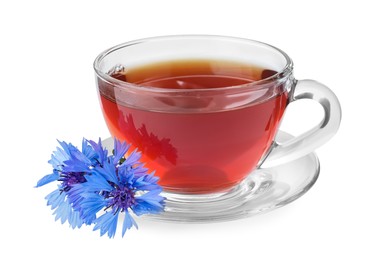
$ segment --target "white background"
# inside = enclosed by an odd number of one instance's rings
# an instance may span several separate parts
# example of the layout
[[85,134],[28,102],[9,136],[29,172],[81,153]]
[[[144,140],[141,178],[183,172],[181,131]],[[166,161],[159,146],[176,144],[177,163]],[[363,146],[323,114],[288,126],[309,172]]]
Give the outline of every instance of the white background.
[[[378,43],[377,38],[378,10],[373,1],[266,1],[195,1],[137,1],[54,1],[1,1],[0,6],[0,76],[1,154],[0,217],[1,259],[127,259],[163,258],[168,259],[343,259],[378,259],[378,226],[377,201],[378,197],[377,144],[377,79]],[[47,161],[57,144],[56,139],[69,141],[79,145],[82,137],[95,139],[109,135],[101,114],[95,89],[92,62],[99,52],[118,43],[146,37],[173,34],[215,34],[249,38],[269,43],[285,50],[294,61],[297,79],[312,78],[329,85],[339,97],[343,110],[343,120],[338,134],[316,152],[321,162],[320,178],[312,189],[298,200],[280,209],[261,215],[232,222],[196,225],[162,223],[136,219],[141,229],[129,231],[123,239],[118,235],[112,240],[86,227],[76,231],[55,221],[50,210],[45,204],[44,196],[54,187],[33,188],[39,178],[52,171]],[[317,116],[310,114],[311,108],[288,111],[282,127],[295,134],[315,123]]]

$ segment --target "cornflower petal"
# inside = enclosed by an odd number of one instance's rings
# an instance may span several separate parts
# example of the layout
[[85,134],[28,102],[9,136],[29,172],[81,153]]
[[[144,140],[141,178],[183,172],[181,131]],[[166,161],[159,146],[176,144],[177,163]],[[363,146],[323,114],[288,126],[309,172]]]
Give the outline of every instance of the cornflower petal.
[[80,211],[80,215],[84,221],[92,223],[96,218],[96,214],[107,205],[107,202],[102,197],[97,194],[95,194],[91,197],[87,197],[80,205],[80,207],[78,211]]
[[162,201],[166,199],[160,195],[163,190],[160,186],[159,186],[153,190],[149,191],[142,195],[137,198],[139,198],[144,200],[148,200],[153,199],[151,200]]
[[102,167],[95,167],[93,170],[94,173],[98,173],[107,181],[109,181],[116,184],[118,183],[117,172],[116,174],[117,169],[116,168],[113,164],[108,161],[104,161]]
[[109,238],[113,238],[115,235],[116,230],[117,226],[118,217],[118,213],[116,214],[111,213],[113,212],[106,212],[106,213],[102,215],[98,218],[96,219],[96,223],[93,230],[95,231],[96,230],[100,229],[100,236],[102,236],[107,233]]
[[58,172],[54,170],[54,172],[45,176],[38,181],[36,186],[34,187],[40,187],[51,182],[55,181],[59,179],[59,174]]
[[70,143],[62,142],[58,140],[58,142],[61,146],[63,149],[63,150],[59,147],[57,147],[57,151],[54,154],[56,155],[55,159],[60,162],[60,166],[61,165],[65,162],[64,161],[71,159],[74,152],[79,152],[79,151],[75,146]]
[[159,178],[159,177],[154,176],[155,172],[154,170],[152,173],[144,175],[144,181],[147,182],[156,184],[158,182]]
[[70,143],[66,143],[65,141],[59,141],[58,139],[58,142],[63,149],[66,154],[69,155],[72,153],[70,152],[78,149]]
[[143,167],[145,166],[143,164],[139,164],[141,165],[137,165],[139,166],[135,168],[133,174],[134,172],[135,177],[138,178],[142,176],[149,175],[148,173],[148,169]]
[[68,144],[65,142],[60,142],[58,139],[58,143],[62,146],[61,147],[57,147],[57,150],[52,153],[51,158],[48,162],[49,163],[53,166],[54,169],[58,170],[62,170],[62,168],[64,165],[64,161],[69,160],[71,157],[71,151],[76,150],[76,149],[72,144]]
[[57,150],[58,151],[53,152],[52,156],[51,154],[51,159],[47,162],[52,165],[54,169],[61,170],[63,165],[63,162],[70,159],[69,155],[65,153],[62,149],[58,147]]
[[63,202],[59,204],[59,205],[55,210],[53,214],[55,214],[55,221],[59,220],[60,219],[62,224],[63,224],[67,221],[69,212],[71,209],[69,204],[64,200]]
[[108,153],[108,151],[102,147],[101,139],[99,137],[99,139],[98,143],[95,142],[91,140],[88,140],[89,144],[90,143],[94,150],[98,155],[98,162],[101,164],[99,165],[103,165],[104,161],[108,160],[107,159]]
[[83,220],[80,215],[79,212],[73,211],[71,211],[71,215],[70,217],[72,221],[71,222],[71,226],[74,230],[77,226],[77,228],[81,228],[81,227],[83,224],[84,223]]
[[135,149],[131,154],[127,156],[127,157],[120,167],[131,166],[135,165],[136,164],[140,164],[139,159],[140,161],[141,155],[141,153],[136,150],[138,149]]
[[57,190],[55,190],[46,196],[45,198],[47,201],[47,206],[51,206],[51,209],[55,209],[57,207],[62,203],[64,202],[65,196],[59,189],[59,186]]
[[[164,197],[160,196],[160,194],[162,190],[160,189],[157,189],[150,191],[136,198],[139,200],[142,200],[148,202],[152,204],[156,204],[157,206],[161,206],[159,203],[162,201],[164,200]],[[155,202],[160,202],[158,203]]]
[[97,193],[100,191],[112,190],[112,188],[106,180],[99,174],[94,173],[87,177],[89,180],[87,182],[75,185],[67,192],[67,197],[75,211],[80,212],[80,216],[86,224],[91,224],[96,218],[96,213],[105,207],[106,207],[107,203],[102,196]]
[[159,189],[161,187],[157,184],[157,180],[158,182],[159,178],[152,175],[154,175],[154,172],[150,173],[152,174],[147,174],[143,175],[137,179],[134,183],[134,187],[138,188],[140,190],[150,191],[151,190]]
[[122,158],[123,158],[130,147],[126,142],[121,142],[116,139],[114,139],[114,153],[113,164],[116,165],[117,165]]
[[71,190],[68,193],[70,197],[72,196],[79,195],[83,197],[87,194],[89,194],[104,190],[109,191],[113,189],[113,188],[102,174],[96,171],[94,171],[90,174],[86,175],[86,182],[79,185],[77,185],[73,186]]
[[64,172],[87,172],[85,173],[91,172],[91,165],[76,159],[77,158],[73,158],[64,162],[65,166],[64,167]]
[[131,166],[127,166],[129,167],[118,167],[118,174],[119,182],[125,184],[131,184],[133,183],[134,175],[134,171],[135,169]]
[[60,219],[62,224],[68,221],[68,222],[72,228],[80,227],[84,223],[83,222],[79,215],[79,212],[75,212],[71,207],[69,202],[66,199],[65,195],[58,189],[46,196],[47,202],[48,200],[47,205],[50,206],[51,204],[51,209],[55,210],[52,215],[55,215],[55,219],[56,221]]
[[87,158],[93,162],[97,162],[98,157],[99,157],[91,145],[89,145],[87,140],[84,138],[83,137],[82,144],[82,152]]
[[163,197],[159,195],[161,191],[162,190],[154,190],[146,193],[136,198],[136,204],[132,208],[135,214],[139,216],[143,214],[156,214],[162,212],[164,208],[164,197]]
[[138,230],[138,226],[137,224],[133,218],[129,213],[128,211],[125,211],[125,215],[123,223],[122,232],[122,237],[124,236],[127,230],[132,228],[132,226],[135,226]]

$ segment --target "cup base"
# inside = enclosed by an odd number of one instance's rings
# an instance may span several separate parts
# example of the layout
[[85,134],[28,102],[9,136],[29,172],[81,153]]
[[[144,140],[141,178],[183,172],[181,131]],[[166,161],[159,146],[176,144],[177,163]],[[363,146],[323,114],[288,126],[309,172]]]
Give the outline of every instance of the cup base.
[[[319,175],[320,169],[319,161],[315,153],[310,154],[290,162],[277,166],[269,168],[260,168],[251,173],[247,178],[238,185],[226,192],[207,194],[185,194],[163,191],[162,196],[166,197],[166,204],[164,213],[156,215],[144,215],[143,218],[161,221],[176,222],[191,222],[195,223],[208,222],[215,222],[233,220],[255,215],[281,207],[297,199],[307,192],[315,183]],[[280,142],[289,140],[293,137],[285,132],[279,131],[277,135],[276,140]],[[111,146],[112,139],[108,138],[103,142],[106,147]]]

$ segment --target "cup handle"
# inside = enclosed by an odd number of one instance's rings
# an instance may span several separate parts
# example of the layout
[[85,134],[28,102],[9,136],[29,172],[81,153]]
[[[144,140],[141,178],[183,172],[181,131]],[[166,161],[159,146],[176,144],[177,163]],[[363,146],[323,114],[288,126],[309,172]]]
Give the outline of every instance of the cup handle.
[[269,153],[260,167],[265,168],[276,166],[302,157],[310,153],[328,141],[337,131],[339,127],[341,119],[341,106],[335,94],[326,86],[314,80],[298,80],[296,83],[289,103],[301,99],[311,99],[320,103],[324,110],[324,117],[319,124],[308,131],[283,143],[274,142]]

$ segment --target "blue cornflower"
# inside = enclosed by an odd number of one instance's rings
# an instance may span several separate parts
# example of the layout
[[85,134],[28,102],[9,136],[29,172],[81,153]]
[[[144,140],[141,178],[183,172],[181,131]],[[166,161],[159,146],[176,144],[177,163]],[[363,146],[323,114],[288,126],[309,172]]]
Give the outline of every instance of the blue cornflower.
[[[114,155],[103,161],[102,165],[93,168],[91,174],[86,176],[86,182],[74,186],[68,193],[69,199],[73,201],[73,207],[81,213],[81,218],[85,221],[92,216],[99,213],[99,217],[92,221],[95,223],[94,230],[100,229],[101,236],[107,233],[110,238],[114,237],[116,231],[119,214],[123,212],[124,216],[122,231],[122,236],[124,236],[125,232],[133,226],[138,227],[135,221],[131,215],[129,209],[137,215],[147,214],[155,214],[163,211],[164,203],[164,198],[160,196],[161,188],[157,183],[158,179],[152,173],[148,175],[147,170],[139,161],[141,154],[134,150],[128,157],[123,159],[120,155],[128,151],[129,147],[115,140],[115,150]],[[101,209],[104,214],[100,214]]]
[[[54,181],[59,181],[58,188],[46,196],[47,204],[53,209],[56,216],[56,220],[60,219],[62,223],[68,222],[72,228],[76,227],[80,228],[84,222],[80,217],[79,213],[72,208],[71,203],[66,196],[66,192],[70,190],[76,183],[82,183],[86,181],[85,176],[94,165],[98,164],[100,157],[93,148],[93,147],[89,145],[87,140],[83,139],[82,144],[82,151],[81,151],[70,143],[62,142],[58,141],[61,147],[57,147],[57,150],[53,152],[49,161],[53,168],[53,172],[45,176],[37,182],[36,188],[42,186]],[[86,224],[90,224],[90,222],[85,222]],[[77,170],[73,165],[76,165]]]
[[[131,226],[138,226],[130,214],[129,209],[137,215],[148,213],[158,214],[163,210],[164,198],[159,195],[162,190],[158,183],[158,178],[148,172],[139,161],[141,156],[140,152],[134,151],[125,157],[131,145],[115,140],[113,154],[109,156],[107,150],[102,147],[101,139],[97,143],[90,140],[83,139],[81,151],[70,143],[59,142],[60,146],[52,155],[49,162],[53,167],[53,172],[39,180],[36,187],[42,186],[53,181],[59,181],[58,188],[46,196],[47,204],[55,210],[56,220],[60,219],[62,223],[68,221],[72,228],[80,227],[84,224],[95,224],[94,230],[101,229],[101,235],[108,233],[108,237],[114,237],[117,225],[117,221],[120,213],[124,213],[122,237]],[[104,213],[97,218],[97,214],[103,209]]]

